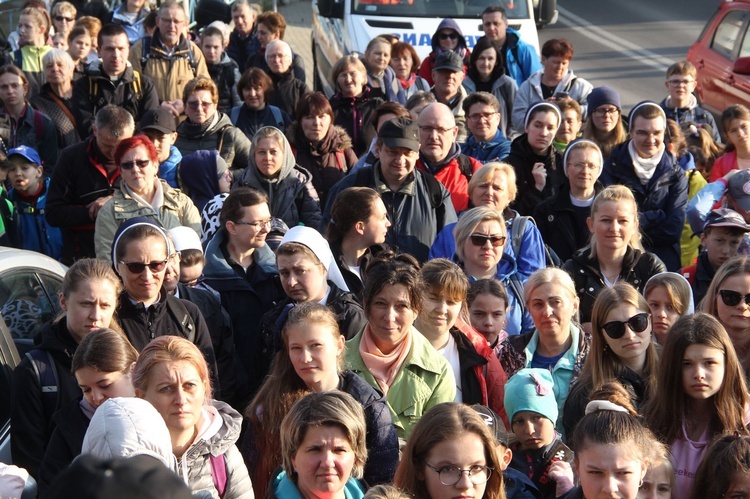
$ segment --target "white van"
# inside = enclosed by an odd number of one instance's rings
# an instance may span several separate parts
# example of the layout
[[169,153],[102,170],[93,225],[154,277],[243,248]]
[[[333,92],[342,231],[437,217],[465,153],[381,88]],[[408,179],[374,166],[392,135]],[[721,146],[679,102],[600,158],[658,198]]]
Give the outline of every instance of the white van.
[[333,64],[344,55],[352,53],[364,53],[367,45],[374,37],[383,34],[392,34],[414,46],[422,60],[431,52],[431,39],[439,24],[445,18],[452,18],[458,23],[466,39],[467,46],[471,49],[482,35],[481,14],[487,6],[499,3],[505,8],[510,26],[520,32],[523,40],[539,51],[537,27],[556,20],[556,0],[313,0],[312,48],[314,64],[314,87],[330,96],[335,92],[330,77]]

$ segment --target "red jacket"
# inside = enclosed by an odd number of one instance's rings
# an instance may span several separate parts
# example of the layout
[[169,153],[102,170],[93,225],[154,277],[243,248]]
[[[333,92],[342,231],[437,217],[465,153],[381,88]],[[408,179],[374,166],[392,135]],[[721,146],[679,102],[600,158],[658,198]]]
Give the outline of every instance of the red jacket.
[[737,154],[736,149],[717,158],[710,173],[710,182],[713,182],[725,176],[730,171],[738,168],[737,161]]
[[[458,158],[454,158],[433,176],[440,182],[441,182],[450,193],[453,206],[457,213],[465,210],[469,207],[468,184],[468,179],[461,171]],[[471,164],[471,171],[475,172],[482,167],[482,163],[471,157],[467,156]],[[418,159],[416,167],[425,172],[429,173],[422,160]]]

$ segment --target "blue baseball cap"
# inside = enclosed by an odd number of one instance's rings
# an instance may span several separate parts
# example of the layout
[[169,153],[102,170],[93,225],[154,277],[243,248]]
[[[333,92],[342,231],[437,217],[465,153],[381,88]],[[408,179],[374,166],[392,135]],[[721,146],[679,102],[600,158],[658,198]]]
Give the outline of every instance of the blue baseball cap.
[[13,156],[20,156],[32,163],[41,166],[42,162],[38,153],[35,149],[23,145],[9,150],[7,156],[9,160]]

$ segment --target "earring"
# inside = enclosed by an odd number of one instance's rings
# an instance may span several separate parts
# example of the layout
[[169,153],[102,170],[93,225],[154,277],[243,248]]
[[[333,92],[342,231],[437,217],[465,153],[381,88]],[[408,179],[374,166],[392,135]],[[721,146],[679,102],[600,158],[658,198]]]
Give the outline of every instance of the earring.
[[643,486],[644,482],[643,478],[642,477],[639,483],[639,488],[641,488]]

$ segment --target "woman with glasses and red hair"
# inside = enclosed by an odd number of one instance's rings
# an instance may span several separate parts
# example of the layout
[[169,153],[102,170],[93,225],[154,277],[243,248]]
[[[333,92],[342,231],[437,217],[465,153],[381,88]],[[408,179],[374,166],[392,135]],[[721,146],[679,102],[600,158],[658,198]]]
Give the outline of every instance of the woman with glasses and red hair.
[[95,234],[96,257],[108,261],[115,232],[124,221],[134,217],[147,217],[157,221],[165,230],[181,226],[192,227],[199,236],[201,232],[200,215],[190,198],[178,189],[174,189],[165,181],[157,177],[159,165],[158,154],[154,145],[146,135],[139,135],[122,141],[115,150],[114,158],[120,169],[121,179],[120,187],[101,209],[96,219]]

